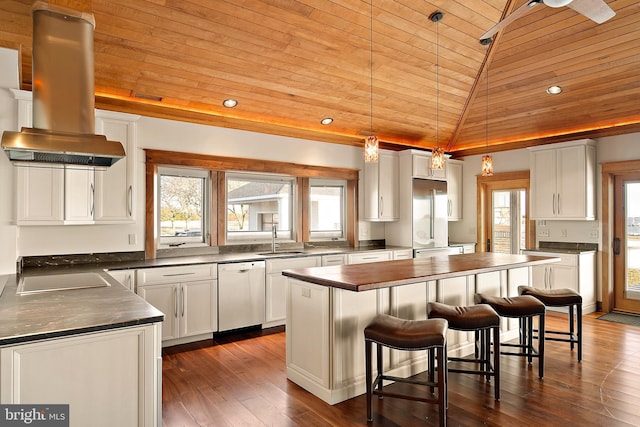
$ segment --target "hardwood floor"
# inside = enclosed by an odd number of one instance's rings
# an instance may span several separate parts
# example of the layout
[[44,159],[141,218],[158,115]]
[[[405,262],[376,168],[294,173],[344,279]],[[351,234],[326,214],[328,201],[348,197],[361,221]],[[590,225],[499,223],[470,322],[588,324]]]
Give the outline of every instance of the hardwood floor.
[[[449,391],[448,426],[639,426],[640,420],[640,327],[596,320],[601,313],[584,316],[584,354],[582,364],[578,362],[566,343],[546,341],[545,378],[541,382],[537,376],[537,361],[530,367],[521,357],[501,356],[502,375],[501,402],[494,402],[492,384],[487,384],[476,375],[449,374]],[[366,403],[363,395],[333,406],[327,404],[286,379],[285,368],[285,333],[281,330],[247,332],[243,335],[218,337],[214,340],[165,349],[163,360],[163,425],[167,427],[183,426],[366,426]],[[438,413],[435,405],[389,398],[374,401],[374,426],[403,426],[438,425]],[[566,320],[561,314],[548,313],[547,328],[557,329],[564,327]]]

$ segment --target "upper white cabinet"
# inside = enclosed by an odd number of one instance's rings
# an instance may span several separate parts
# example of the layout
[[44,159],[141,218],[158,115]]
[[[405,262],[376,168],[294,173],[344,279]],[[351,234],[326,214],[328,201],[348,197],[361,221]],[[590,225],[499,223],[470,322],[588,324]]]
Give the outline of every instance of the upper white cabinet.
[[94,218],[97,223],[110,223],[133,222],[135,217],[134,206],[135,195],[134,190],[134,185],[136,126],[136,121],[140,117],[98,110],[96,114],[96,133],[105,135],[108,139],[121,142],[125,150],[126,157],[104,171],[95,172],[95,211]]
[[417,151],[415,150],[410,150],[412,153],[412,176],[418,178],[442,180],[447,180],[446,171],[447,167],[444,169],[439,169],[435,170],[431,168],[431,153]]
[[596,218],[595,187],[596,148],[594,140],[581,140],[577,141],[530,148],[531,176],[531,219],[593,220]]
[[379,155],[379,161],[375,163],[364,163],[364,170],[363,184],[364,194],[364,219],[370,221],[395,221],[399,219],[398,196],[398,184],[399,162],[398,154],[395,152],[380,150]]
[[[16,216],[18,225],[47,225],[113,223],[134,222],[134,190],[133,183],[135,163],[136,122],[140,116],[102,111],[96,111],[96,133],[106,135],[108,139],[122,142],[127,156],[106,170],[96,170],[71,166],[34,165],[26,167],[16,167],[17,181],[16,202],[17,209]],[[13,91],[18,103],[18,127],[32,127],[31,92]]]
[[458,160],[447,160],[446,165],[447,194],[448,202],[447,207],[448,221],[457,221],[462,220],[462,190],[463,168],[463,162]]

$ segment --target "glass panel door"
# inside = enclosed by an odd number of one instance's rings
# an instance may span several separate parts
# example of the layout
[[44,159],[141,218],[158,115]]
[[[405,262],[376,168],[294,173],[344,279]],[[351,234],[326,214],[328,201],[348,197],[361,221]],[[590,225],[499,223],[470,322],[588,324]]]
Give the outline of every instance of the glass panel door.
[[492,191],[492,209],[491,230],[490,234],[491,238],[491,251],[494,252],[512,254],[520,254],[521,249],[526,249],[526,191],[522,189],[516,189],[514,190],[496,190]]
[[629,312],[640,313],[640,176],[634,175],[624,175],[615,177],[615,188],[614,203],[615,209],[614,236],[614,309]]

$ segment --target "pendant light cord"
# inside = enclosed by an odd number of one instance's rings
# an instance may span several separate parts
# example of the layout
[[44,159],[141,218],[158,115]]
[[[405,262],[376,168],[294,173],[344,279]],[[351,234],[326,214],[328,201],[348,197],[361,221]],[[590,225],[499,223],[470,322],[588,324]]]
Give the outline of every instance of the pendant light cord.
[[436,82],[436,88],[437,86],[436,95],[436,148],[439,148],[439,18],[436,22]]
[[486,124],[485,131],[486,149],[486,153],[488,156],[488,149],[489,127],[489,66],[487,62],[487,65],[485,69],[486,71],[486,97],[485,101],[486,105]]
[[370,3],[370,135],[373,136],[373,56],[372,49],[373,29],[372,31],[373,25],[373,0],[371,0]]

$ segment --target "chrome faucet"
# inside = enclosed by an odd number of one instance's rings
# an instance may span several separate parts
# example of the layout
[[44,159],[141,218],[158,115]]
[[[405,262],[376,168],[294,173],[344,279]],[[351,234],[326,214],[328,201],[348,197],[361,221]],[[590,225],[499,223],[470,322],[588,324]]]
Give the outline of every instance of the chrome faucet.
[[277,224],[273,224],[272,227],[272,233],[271,238],[272,236],[271,250],[274,254],[276,252],[276,248],[277,228]]

